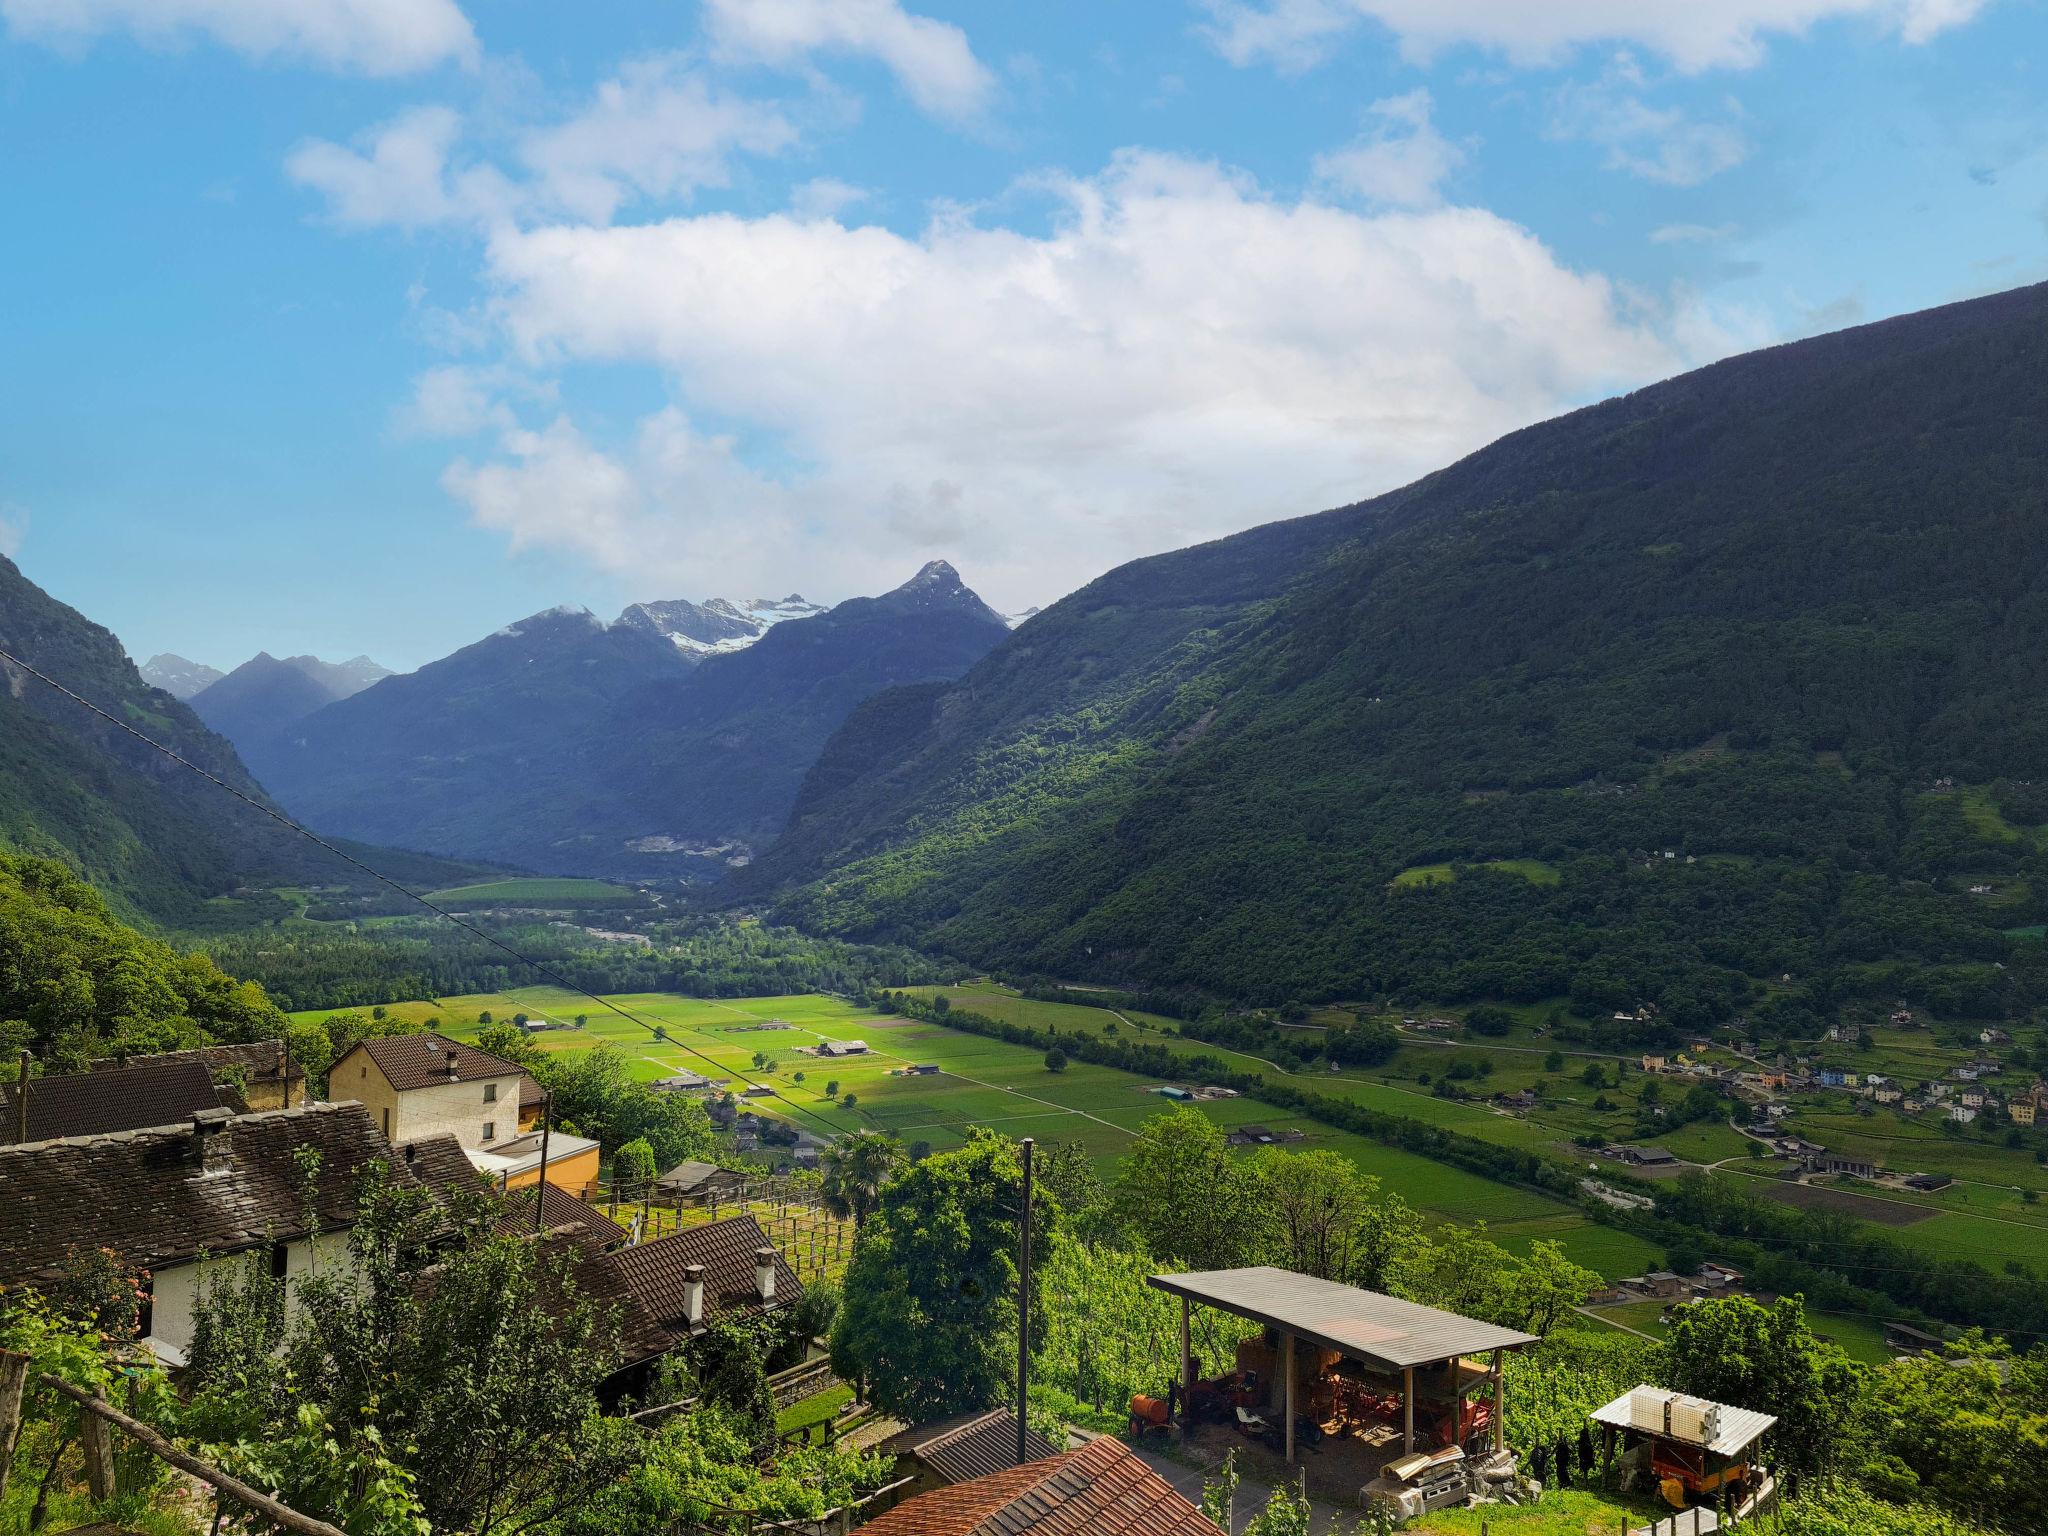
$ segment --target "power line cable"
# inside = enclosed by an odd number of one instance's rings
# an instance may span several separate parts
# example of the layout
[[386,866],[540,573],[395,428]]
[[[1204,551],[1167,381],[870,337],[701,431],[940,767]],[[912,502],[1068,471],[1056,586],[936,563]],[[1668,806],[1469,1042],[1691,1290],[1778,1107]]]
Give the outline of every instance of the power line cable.
[[247,793],[2,648],[0,658],[174,762],[191,771],[249,807],[308,840],[345,863],[550,980],[564,990],[591,1001],[647,1031],[655,1039],[696,1057],[722,1073],[728,1073],[752,1087],[766,1087],[791,1111],[812,1120],[836,1138],[842,1130],[814,1112],[784,1099],[772,1085],[758,1083],[743,1071],[720,1062],[685,1042],[670,1038],[664,1027],[652,1024],[607,999],[572,982],[544,962],[532,958],[380,872],[264,802]]

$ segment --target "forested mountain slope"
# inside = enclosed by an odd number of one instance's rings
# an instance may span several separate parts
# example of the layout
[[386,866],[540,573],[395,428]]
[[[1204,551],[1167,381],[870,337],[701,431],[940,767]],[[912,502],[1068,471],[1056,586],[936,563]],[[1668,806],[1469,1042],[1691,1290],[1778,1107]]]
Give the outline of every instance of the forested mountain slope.
[[893,593],[762,626],[760,637],[729,653],[677,647],[669,633],[634,610],[609,626],[581,609],[540,614],[407,676],[393,677],[303,719],[273,745],[252,750],[251,766],[284,803],[317,825],[361,838],[569,873],[680,874],[700,859],[740,856],[730,846],[774,835],[810,763],[851,708],[879,689],[959,675],[1006,635],[1004,623],[939,562]]
[[[262,888],[285,885],[362,887],[367,881],[321,849],[12,666],[0,660],[0,847],[62,858],[106,893],[124,913],[194,927],[281,914],[285,905]],[[114,635],[32,584],[12,562],[0,557],[0,647],[260,802],[266,798],[230,745],[206,728],[187,705],[145,683]],[[445,884],[461,876],[463,867],[376,849],[374,863],[398,878]],[[212,901],[239,891],[245,898],[231,910]]]
[[[2042,914],[2048,873],[2030,826],[2048,819],[2048,593],[2048,288],[2030,288],[1738,358],[1517,433],[1416,485],[1356,507],[1123,567],[1047,611],[954,685],[879,696],[851,718],[811,773],[786,836],[753,876],[809,927],[922,941],[988,963],[1265,997],[1409,993],[1661,1001],[1672,1018],[1707,1018],[1748,1003],[1756,976],[1948,990],[1956,1006],[2004,1007],[2032,987],[2038,948],[2007,937]],[[1814,1005],[1796,986],[1769,1007]]]

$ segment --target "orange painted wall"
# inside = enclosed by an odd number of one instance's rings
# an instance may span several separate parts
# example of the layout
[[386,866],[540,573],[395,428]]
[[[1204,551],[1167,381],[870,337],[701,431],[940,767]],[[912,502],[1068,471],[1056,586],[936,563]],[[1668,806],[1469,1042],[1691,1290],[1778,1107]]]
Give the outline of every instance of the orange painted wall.
[[[573,1156],[549,1159],[546,1170],[548,1182],[579,1196],[598,1180],[600,1169],[599,1148],[591,1147]],[[538,1181],[539,1170],[535,1169],[509,1177],[507,1188],[529,1187]]]

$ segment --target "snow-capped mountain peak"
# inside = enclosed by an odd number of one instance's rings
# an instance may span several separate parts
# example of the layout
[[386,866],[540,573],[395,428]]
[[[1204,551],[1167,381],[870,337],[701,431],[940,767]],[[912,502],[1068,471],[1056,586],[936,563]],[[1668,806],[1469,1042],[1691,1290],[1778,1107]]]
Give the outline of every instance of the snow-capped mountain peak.
[[780,600],[756,598],[738,602],[724,598],[710,598],[701,603],[680,599],[635,604],[623,611],[617,623],[648,629],[669,639],[679,650],[696,655],[718,654],[747,648],[776,623],[821,614],[827,609],[793,594]]

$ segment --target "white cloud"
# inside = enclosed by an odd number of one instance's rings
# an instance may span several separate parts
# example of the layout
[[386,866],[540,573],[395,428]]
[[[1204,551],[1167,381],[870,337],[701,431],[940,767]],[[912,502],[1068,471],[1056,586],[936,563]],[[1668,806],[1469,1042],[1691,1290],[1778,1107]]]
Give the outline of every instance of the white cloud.
[[1677,223],[1660,226],[1650,231],[1647,239],[1654,244],[1714,244],[1733,238],[1739,231],[1735,224],[1706,225],[1695,223]]
[[1972,19],[1990,0],[1262,0],[1197,0],[1210,19],[1206,31],[1221,54],[1236,64],[1267,62],[1293,71],[1319,64],[1344,36],[1365,23],[1377,23],[1396,34],[1406,55],[1422,60],[1447,47],[1464,44],[1500,51],[1519,63],[1553,63],[1584,43],[1633,44],[1655,52],[1685,70],[1751,66],[1761,59],[1770,34],[1799,35],[1825,20],[1858,19],[1916,44]]
[[601,85],[592,104],[577,117],[527,136],[520,155],[540,181],[543,198],[579,217],[606,223],[628,195],[681,199],[701,187],[728,184],[732,153],[774,154],[794,144],[798,132],[775,107],[717,91],[674,56],[629,62],[614,79]]
[[599,450],[567,423],[511,438],[499,460],[453,469],[448,485],[486,525],[685,590],[706,549],[724,551],[737,575],[857,591],[935,552],[949,555],[1001,602],[1036,602],[1117,561],[1388,489],[1557,408],[1667,372],[1683,360],[1650,316],[1599,276],[1570,271],[1530,232],[1480,209],[1362,212],[1273,198],[1229,171],[1160,154],[1126,153],[1099,176],[1056,183],[1065,211],[1045,235],[939,219],[918,238],[823,220],[710,214],[630,227],[499,228],[487,245],[497,315],[524,363],[648,363],[665,370],[683,407],[712,406],[747,439],[749,458],[664,416],[644,428],[632,452]]
[[802,219],[834,219],[844,212],[868,200],[870,195],[867,190],[834,178],[820,176],[792,188],[789,203],[791,212]]
[[1315,157],[1314,176],[1320,182],[1374,203],[1413,208],[1427,207],[1440,200],[1440,184],[1465,160],[1463,151],[1440,134],[1432,123],[1433,102],[1429,91],[1420,89],[1404,95],[1375,102],[1369,111],[1376,120],[1367,133],[1351,145]]
[[415,378],[413,394],[393,415],[392,427],[398,436],[418,438],[463,438],[489,431],[510,432],[519,425],[511,401],[553,403],[558,393],[552,385],[502,365],[450,364],[427,369]]
[[956,121],[972,119],[986,107],[995,87],[994,75],[974,54],[965,33],[956,26],[906,12],[897,0],[707,0],[707,24],[717,49],[725,56],[782,65],[799,64],[816,52],[844,52],[875,58],[889,69],[912,100],[928,114]]
[[127,31],[156,46],[175,44],[195,35],[206,36],[254,60],[298,59],[340,70],[378,75],[410,73],[448,62],[474,62],[478,52],[476,36],[455,0],[0,0],[0,16],[20,35],[60,45],[78,45],[107,32]]
[[334,222],[359,227],[386,225],[409,228],[504,217],[516,199],[508,181],[492,167],[477,165],[457,169],[450,161],[464,128],[460,114],[444,106],[410,108],[361,136],[355,149],[316,139],[300,145],[287,157],[286,170],[293,180],[324,195]]
[[[1548,130],[1553,137],[1588,141],[1605,148],[1607,166],[1666,186],[1693,187],[1741,163],[1749,151],[1746,136],[1733,122],[1697,120],[1678,108],[1653,106],[1639,93],[1644,79],[1635,64],[1624,54],[1596,81],[1566,85],[1554,95]],[[1730,101],[1730,114],[1740,110]]]
[[470,150],[463,116],[445,106],[413,107],[364,132],[352,147],[311,139],[287,157],[286,171],[297,182],[325,196],[330,218],[343,225],[418,228],[442,224],[490,224],[507,218],[563,215],[598,223],[609,222],[630,199],[685,201],[700,187],[728,185],[735,154],[775,154],[795,144],[798,132],[777,107],[720,92],[673,55],[628,62],[575,116],[524,132],[517,141],[520,176],[509,175]]

